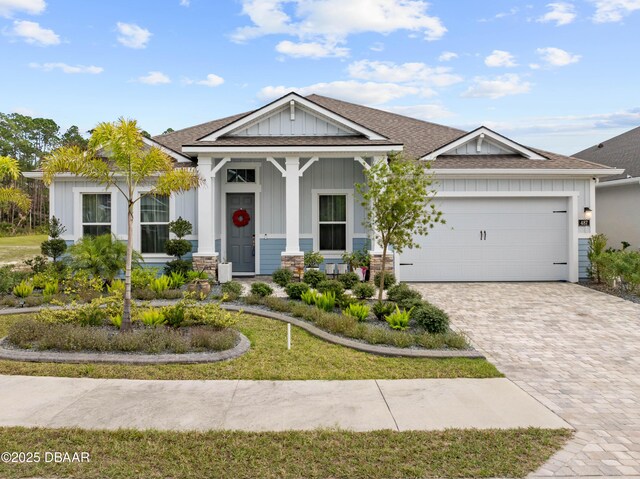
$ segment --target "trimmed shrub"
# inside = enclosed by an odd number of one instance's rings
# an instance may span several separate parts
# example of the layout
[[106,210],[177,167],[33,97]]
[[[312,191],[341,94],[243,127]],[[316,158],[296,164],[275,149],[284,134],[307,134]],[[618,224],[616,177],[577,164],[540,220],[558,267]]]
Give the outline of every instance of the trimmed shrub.
[[304,266],[310,268],[314,268],[319,267],[323,263],[324,259],[323,255],[318,252],[310,251],[304,252]]
[[182,239],[170,239],[165,242],[165,252],[170,256],[175,256],[179,259],[188,253],[192,250],[192,245],[190,241]]
[[51,257],[55,263],[58,259],[58,258],[64,254],[67,249],[67,244],[65,240],[59,238],[57,239],[52,239],[45,241],[41,243],[41,253],[46,257]]
[[344,292],[344,288],[343,284],[339,281],[335,280],[325,280],[320,282],[317,286],[317,290],[322,293],[329,292],[333,292],[336,298],[340,298]]
[[275,283],[281,287],[285,287],[292,282],[293,278],[293,272],[287,269],[281,268],[274,271],[272,275],[272,279]]
[[[390,272],[387,271],[385,274],[384,281],[384,285],[383,289],[387,289],[394,285],[396,283],[396,279],[394,274]],[[374,275],[374,283],[376,287],[378,287],[380,283],[380,272],[379,272]]]
[[358,275],[354,272],[348,272],[338,276],[338,280],[342,283],[345,289],[352,289],[354,285],[359,284],[359,279]]
[[[417,308],[424,304],[424,301],[421,299],[413,297],[409,297],[397,303],[397,304],[401,309],[410,310],[413,308]],[[412,318],[413,320],[413,315]]]
[[271,296],[273,294],[273,290],[267,283],[261,282],[256,282],[251,284],[251,294],[263,297]]
[[326,280],[328,278],[324,272],[317,270],[307,270],[304,274],[303,281],[313,288],[316,288],[319,283]]
[[420,293],[410,288],[407,284],[402,283],[393,286],[388,289],[387,295],[387,299],[394,302],[399,303],[407,299],[412,298],[416,298],[420,300],[422,298]]
[[373,309],[374,314],[378,320],[384,320],[386,316],[390,314],[394,311],[395,307],[392,303],[386,302],[381,302],[379,301],[374,304]]
[[179,259],[175,259],[166,263],[164,269],[165,274],[169,275],[174,273],[178,273],[186,275],[193,270],[193,266],[192,261]]
[[242,317],[241,313],[226,310],[221,307],[219,303],[211,302],[213,303],[197,304],[186,300],[185,305],[185,320],[195,325],[210,326],[219,329],[229,328],[237,323]]
[[140,300],[147,301],[155,299],[157,296],[155,292],[148,288],[137,288],[132,290],[132,295],[134,299]]
[[359,299],[367,299],[373,297],[375,293],[375,287],[368,283],[359,283],[353,287],[352,292],[355,297]]
[[184,302],[179,302],[175,305],[167,306],[162,308],[162,313],[164,317],[166,325],[176,328],[181,327],[185,320],[185,306]]
[[290,299],[301,299],[301,294],[310,289],[309,284],[303,283],[289,283],[285,288],[286,293]]
[[417,324],[428,332],[434,334],[446,333],[449,329],[449,318],[446,312],[445,312],[436,306],[426,302],[424,302],[411,311],[411,317]]
[[243,291],[242,284],[236,281],[230,281],[221,284],[221,290],[223,294],[227,295],[229,300],[234,300],[238,298],[242,295]]
[[18,284],[14,287],[12,291],[15,296],[22,299],[26,298],[32,294],[34,289],[31,283],[24,280]]

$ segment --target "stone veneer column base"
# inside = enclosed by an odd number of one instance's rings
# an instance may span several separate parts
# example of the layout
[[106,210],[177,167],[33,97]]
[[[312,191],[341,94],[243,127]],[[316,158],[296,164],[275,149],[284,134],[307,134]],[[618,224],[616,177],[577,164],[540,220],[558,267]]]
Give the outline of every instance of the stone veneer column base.
[[197,255],[193,255],[193,269],[196,271],[203,271],[209,275],[214,281],[217,281],[217,277],[218,255],[201,255],[203,256]]
[[284,252],[281,256],[281,268],[291,270],[296,276],[300,270],[304,271],[304,256],[301,254],[284,254]]
[[[375,274],[381,271],[382,263],[382,254],[378,253],[370,252],[370,281],[374,281]],[[394,273],[394,257],[392,252],[388,252],[386,258],[385,271]]]

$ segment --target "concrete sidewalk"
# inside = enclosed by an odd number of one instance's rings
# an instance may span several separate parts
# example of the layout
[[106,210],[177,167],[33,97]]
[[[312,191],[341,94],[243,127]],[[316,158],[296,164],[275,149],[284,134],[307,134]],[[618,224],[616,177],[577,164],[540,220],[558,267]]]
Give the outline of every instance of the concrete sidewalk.
[[448,428],[513,428],[530,426],[544,428],[571,428],[568,424],[507,379],[448,379],[329,381],[155,381],[12,376],[0,376],[0,426],[53,427],[78,427],[90,429],[111,429],[126,428],[172,430],[199,430],[222,429],[257,431],[299,430],[336,427],[358,431],[386,429],[401,430],[432,430]]

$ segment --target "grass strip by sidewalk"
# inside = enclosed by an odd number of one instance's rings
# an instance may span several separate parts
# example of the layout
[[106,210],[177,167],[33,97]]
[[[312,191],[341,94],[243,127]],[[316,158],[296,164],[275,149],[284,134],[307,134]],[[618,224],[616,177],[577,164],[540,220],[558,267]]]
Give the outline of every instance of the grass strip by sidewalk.
[[0,464],[0,478],[34,477],[97,478],[158,478],[179,477],[183,479],[210,477],[257,478],[347,478],[351,479],[437,477],[523,477],[540,466],[570,438],[571,432],[564,430],[521,429],[511,430],[461,430],[405,432],[379,431],[359,433],[336,430],[265,432],[260,433],[231,431],[185,432],[131,431],[92,431],[76,429],[48,429],[0,428],[0,451],[31,451],[90,452],[90,463],[36,464]]
[[[444,378],[477,378],[502,377],[501,373],[487,360],[459,358],[436,359],[383,357],[357,351],[323,341],[296,327],[292,327],[292,350],[286,350],[286,324],[275,320],[246,315],[239,324],[239,328],[252,342],[250,352],[234,360],[208,364],[178,365],[149,365],[142,366],[98,364],[67,364],[0,361],[0,374],[13,375],[138,379],[236,379],[271,380],[313,380],[388,379]],[[0,316],[0,337],[5,336],[10,325],[26,315]]]

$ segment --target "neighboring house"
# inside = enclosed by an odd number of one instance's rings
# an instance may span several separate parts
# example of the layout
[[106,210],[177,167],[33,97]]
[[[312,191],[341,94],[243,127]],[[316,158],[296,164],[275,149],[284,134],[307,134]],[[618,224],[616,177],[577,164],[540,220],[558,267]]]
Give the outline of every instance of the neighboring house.
[[[256,110],[154,137],[149,143],[159,145],[176,160],[176,166],[195,166],[205,182],[198,190],[166,198],[144,198],[135,213],[136,244],[148,263],[161,264],[169,259],[163,253],[163,242],[169,237],[167,223],[180,215],[193,223],[194,267],[213,271],[219,261],[233,262],[234,275],[270,274],[279,267],[301,267],[303,250],[321,251],[328,262],[341,262],[341,253],[368,247],[372,252],[372,270],[379,264],[381,249],[370,241],[362,223],[365,213],[355,193],[354,183],[364,182],[363,171],[392,151],[403,151],[406,156],[431,162],[439,182],[437,200],[448,224],[436,226],[428,236],[419,239],[422,249],[409,250],[393,258],[396,271],[403,281],[479,281],[576,280],[586,273],[586,241],[594,232],[594,225],[578,226],[586,211],[594,209],[595,180],[621,171],[582,160],[525,147],[485,127],[468,132],[317,95],[305,97],[291,93]],[[63,174],[51,185],[51,212],[67,226],[67,239],[72,242],[84,235],[110,231],[122,239],[126,238],[126,206],[117,193]]]
[[598,211],[598,225],[597,232],[606,234],[609,241],[609,246],[620,248],[623,241],[629,242],[634,250],[640,248],[640,127],[636,128],[577,153],[574,156],[624,170],[624,174],[600,178],[600,182],[596,186],[596,207]]

